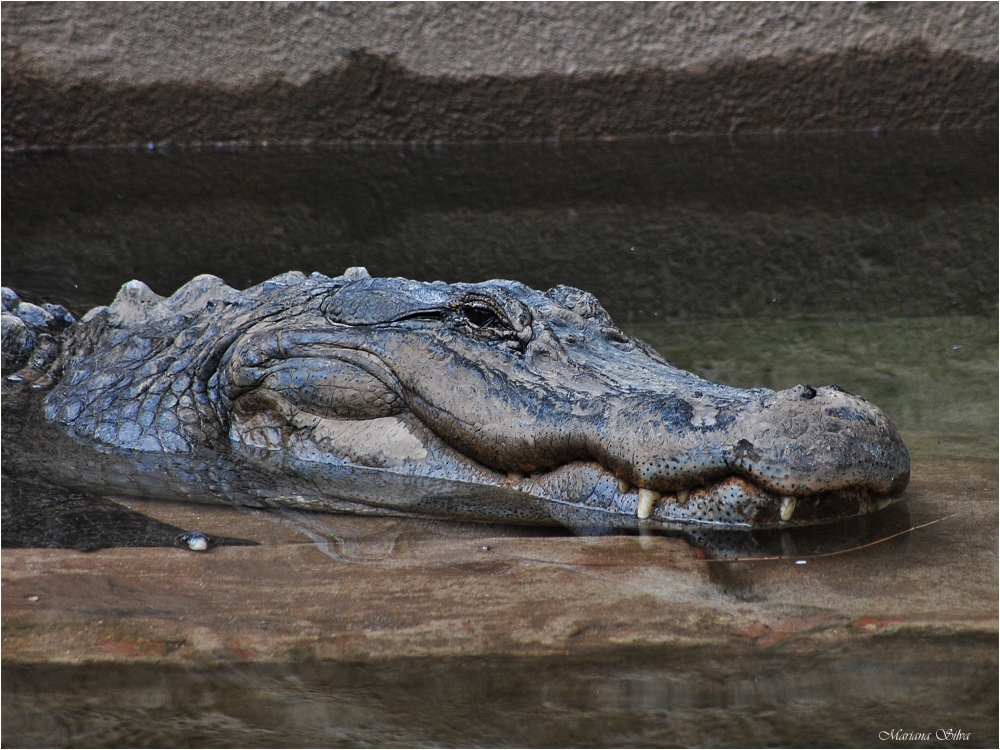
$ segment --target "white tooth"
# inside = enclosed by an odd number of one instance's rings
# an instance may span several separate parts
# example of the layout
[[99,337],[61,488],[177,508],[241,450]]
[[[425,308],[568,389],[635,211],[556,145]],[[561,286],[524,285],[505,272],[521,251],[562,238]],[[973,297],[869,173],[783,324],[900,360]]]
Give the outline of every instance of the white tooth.
[[796,498],[791,496],[787,496],[782,499],[780,510],[781,520],[785,522],[791,520],[796,506]]
[[876,501],[876,510],[882,510],[893,502],[895,498],[881,498]]
[[631,489],[631,485],[624,480],[618,479],[618,490],[620,494],[627,494]]
[[648,489],[640,488],[638,494],[637,518],[642,519],[648,519],[650,516],[656,503],[660,498],[660,493]]
[[682,505],[686,504],[690,497],[690,489],[684,489],[677,491],[677,502]]
[[516,471],[509,471],[507,474],[509,480],[513,481],[523,479],[525,475],[523,473]]

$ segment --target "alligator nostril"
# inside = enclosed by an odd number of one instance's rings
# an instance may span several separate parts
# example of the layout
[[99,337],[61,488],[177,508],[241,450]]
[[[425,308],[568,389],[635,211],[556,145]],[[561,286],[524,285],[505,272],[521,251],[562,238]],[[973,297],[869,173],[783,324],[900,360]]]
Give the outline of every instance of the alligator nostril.
[[805,399],[809,400],[815,398],[817,391],[811,386],[807,385],[803,385],[799,387],[801,388],[800,396]]

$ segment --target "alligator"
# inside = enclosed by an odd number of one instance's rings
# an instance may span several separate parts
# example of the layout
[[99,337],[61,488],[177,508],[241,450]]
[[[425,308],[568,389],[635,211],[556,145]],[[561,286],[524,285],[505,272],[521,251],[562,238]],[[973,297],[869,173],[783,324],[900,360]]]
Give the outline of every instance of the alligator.
[[645,343],[622,332],[592,294],[564,285],[543,292],[509,280],[453,284],[372,277],[361,267],[335,277],[290,271],[240,292],[211,275],[198,276],[165,299],[137,280],[126,283],[110,306],[94,308],[77,322],[59,306],[34,306],[3,290],[3,363],[8,383],[20,387],[31,405],[33,444],[3,458],[61,484],[95,492],[286,508],[378,514],[425,514],[482,521],[643,528],[764,529],[823,523],[877,511],[901,496],[909,480],[909,455],[892,421],[873,404],[836,386],[742,389],[714,383],[675,367]]

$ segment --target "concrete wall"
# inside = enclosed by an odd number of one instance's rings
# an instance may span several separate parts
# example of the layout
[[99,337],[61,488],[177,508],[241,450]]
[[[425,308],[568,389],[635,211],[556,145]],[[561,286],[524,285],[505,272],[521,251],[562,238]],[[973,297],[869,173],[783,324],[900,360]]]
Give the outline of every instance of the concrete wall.
[[977,127],[997,125],[997,7],[996,3],[339,3],[264,4],[236,3],[4,3],[2,7],[3,83],[3,143],[8,147],[94,143],[368,139],[377,140],[582,137],[778,128]]

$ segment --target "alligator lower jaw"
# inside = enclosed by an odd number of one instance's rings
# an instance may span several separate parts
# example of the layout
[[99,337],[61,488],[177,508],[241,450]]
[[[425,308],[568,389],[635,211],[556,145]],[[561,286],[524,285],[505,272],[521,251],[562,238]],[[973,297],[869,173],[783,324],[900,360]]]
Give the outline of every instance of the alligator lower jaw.
[[740,476],[728,476],[694,489],[660,494],[647,490],[637,490],[637,518],[642,519],[673,519],[688,517],[693,521],[729,525],[745,525],[755,528],[781,527],[831,522],[876,511],[889,505],[895,499],[877,495],[866,488],[850,488],[821,492],[800,496],[785,496],[769,491]]
[[[662,493],[630,486],[616,479],[611,472],[594,462],[574,462],[550,471],[523,478],[517,474],[509,475],[508,482],[517,489],[544,496],[559,497],[559,501],[580,504],[620,515],[632,515],[640,523],[694,524],[747,529],[779,528],[834,522],[881,510],[900,498],[881,495],[866,488],[847,488],[797,496],[782,495],[763,488],[743,477],[735,475],[724,476],[689,489]],[[565,492],[568,485],[567,476],[571,474],[592,486],[592,492],[580,493],[581,501],[574,502]]]

